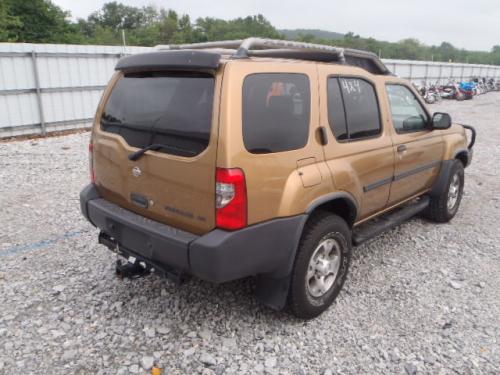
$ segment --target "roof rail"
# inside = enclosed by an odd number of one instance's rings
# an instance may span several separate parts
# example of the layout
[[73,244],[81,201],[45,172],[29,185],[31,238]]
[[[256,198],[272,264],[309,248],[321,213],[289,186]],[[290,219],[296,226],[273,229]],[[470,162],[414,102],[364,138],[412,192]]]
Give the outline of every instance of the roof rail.
[[262,38],[251,37],[246,39],[240,40],[218,41],[198,43],[173,45],[159,45],[154,48],[159,50],[196,49],[211,49],[234,50],[233,58],[247,58],[251,56],[270,57],[291,58],[327,62],[334,62],[342,64],[359,66],[375,74],[392,74],[375,53],[365,51],[352,49],[347,49],[319,44]]

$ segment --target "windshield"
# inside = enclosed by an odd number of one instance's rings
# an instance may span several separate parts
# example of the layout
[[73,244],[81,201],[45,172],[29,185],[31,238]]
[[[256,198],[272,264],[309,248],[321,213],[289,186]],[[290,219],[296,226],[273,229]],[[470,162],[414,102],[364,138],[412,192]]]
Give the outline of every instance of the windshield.
[[152,144],[162,144],[168,146],[157,150],[161,152],[183,156],[194,156],[202,152],[209,144],[215,80],[213,76],[203,73],[153,72],[128,73],[117,82],[108,100],[101,118],[101,130],[121,135],[130,146],[142,148]]

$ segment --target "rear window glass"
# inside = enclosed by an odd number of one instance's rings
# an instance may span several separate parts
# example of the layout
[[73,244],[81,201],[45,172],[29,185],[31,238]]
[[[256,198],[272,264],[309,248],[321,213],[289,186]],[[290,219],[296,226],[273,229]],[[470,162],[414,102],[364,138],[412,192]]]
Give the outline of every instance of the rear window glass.
[[127,74],[117,82],[108,100],[101,118],[101,130],[121,135],[130,146],[142,148],[152,144],[161,144],[167,146],[157,151],[182,156],[194,156],[202,152],[208,145],[210,136],[215,78],[208,74],[190,73],[145,72]]
[[243,87],[243,138],[246,149],[252,153],[272,153],[303,148],[308,140],[310,112],[310,88],[308,76],[301,74],[269,73],[260,73],[246,76]]

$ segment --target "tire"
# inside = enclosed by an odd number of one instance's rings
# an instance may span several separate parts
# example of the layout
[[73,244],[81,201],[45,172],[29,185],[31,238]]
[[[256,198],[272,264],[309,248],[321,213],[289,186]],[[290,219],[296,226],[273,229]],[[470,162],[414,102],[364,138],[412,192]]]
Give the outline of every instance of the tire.
[[424,97],[425,102],[428,104],[434,104],[436,102],[436,98],[432,95],[428,95]]
[[[318,316],[331,305],[341,290],[346,278],[351,259],[352,249],[351,232],[346,222],[338,216],[325,212],[321,212],[310,218],[304,229],[297,253],[292,274],[288,299],[288,303],[292,313],[297,317],[303,319],[311,319]],[[314,269],[311,264],[313,258],[316,260]],[[310,277],[312,272],[314,276]],[[330,244],[332,247],[329,251]]]
[[[431,198],[430,203],[425,216],[430,219],[436,222],[442,223],[450,221],[457,213],[463,195],[464,181],[464,168],[462,163],[458,160],[454,160],[453,164],[451,168],[450,175],[445,188],[439,195]],[[458,186],[456,192],[452,192],[452,185],[454,186],[458,181]],[[451,205],[451,201],[450,194],[454,195],[456,194],[453,205]],[[450,205],[448,205],[449,199],[450,197]]]

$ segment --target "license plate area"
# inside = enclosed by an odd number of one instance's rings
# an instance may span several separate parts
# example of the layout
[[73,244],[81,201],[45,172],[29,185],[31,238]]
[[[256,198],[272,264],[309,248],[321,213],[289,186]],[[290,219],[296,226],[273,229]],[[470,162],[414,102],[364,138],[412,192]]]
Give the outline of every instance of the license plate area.
[[107,225],[108,233],[120,244],[126,244],[126,247],[148,259],[153,259],[153,243],[151,237],[140,231],[130,227],[126,227],[119,222],[118,222],[109,218],[107,220]]

